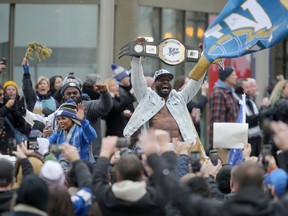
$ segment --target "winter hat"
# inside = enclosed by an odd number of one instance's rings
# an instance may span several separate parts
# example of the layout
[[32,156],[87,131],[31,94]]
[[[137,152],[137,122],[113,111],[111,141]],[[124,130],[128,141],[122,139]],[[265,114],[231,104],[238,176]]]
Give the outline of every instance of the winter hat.
[[11,81],[6,81],[3,86],[4,90],[5,88],[5,91],[8,86],[12,86],[16,88],[17,94],[18,92],[18,86],[15,82],[10,80]]
[[122,78],[123,80],[124,78],[129,76],[129,72],[122,67],[117,65],[118,64],[113,63],[111,66],[112,70],[112,77],[114,78],[119,82],[121,82]]
[[284,169],[278,168],[280,169],[273,170],[270,174],[265,177],[264,182],[265,185],[273,185],[275,190],[275,192],[278,197],[282,197],[282,195],[284,195],[286,191],[288,178],[287,175],[287,174]]
[[57,111],[56,116],[65,116],[72,119],[76,124],[81,125],[80,121],[78,120],[76,115],[77,113],[77,106],[75,102],[71,99],[68,99],[66,102],[61,105]]
[[37,208],[40,210],[45,211],[47,206],[49,193],[47,184],[38,176],[34,174],[27,174],[29,175],[25,176],[19,189],[18,190],[17,195],[16,204],[26,204]]
[[55,162],[57,161],[47,160],[42,167],[39,175],[41,179],[42,179],[46,182],[48,186],[59,186],[64,185],[65,179],[64,171],[63,170],[60,164],[61,163]]
[[80,93],[81,94],[83,83],[81,80],[73,75],[68,75],[70,76],[65,77],[63,81],[62,80],[61,89],[61,94],[63,95],[66,89],[70,87],[74,87],[77,88]]
[[0,187],[5,187],[7,186],[13,182],[13,170],[14,170],[12,162],[4,158],[0,158]]
[[174,75],[168,71],[164,69],[159,69],[161,70],[156,71],[154,74],[153,78],[154,82],[159,78],[164,76],[168,76],[170,78],[170,82],[174,77]]
[[225,66],[224,71],[221,67],[218,71],[218,75],[220,80],[225,81],[231,74],[234,70],[234,68],[229,66]]

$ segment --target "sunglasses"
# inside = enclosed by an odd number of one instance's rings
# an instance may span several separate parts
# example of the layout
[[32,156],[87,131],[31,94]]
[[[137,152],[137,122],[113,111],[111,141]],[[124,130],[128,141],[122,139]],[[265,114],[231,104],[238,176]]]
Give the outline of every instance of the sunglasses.
[[4,96],[4,93],[0,93],[0,97]]

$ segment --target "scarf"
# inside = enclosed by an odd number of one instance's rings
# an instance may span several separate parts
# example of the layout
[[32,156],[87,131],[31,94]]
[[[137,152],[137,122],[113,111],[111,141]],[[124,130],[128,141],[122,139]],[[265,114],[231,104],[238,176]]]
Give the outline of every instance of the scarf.
[[[74,124],[69,131],[69,132],[62,130],[58,131],[59,135],[57,137],[56,143],[54,144],[61,144],[65,142],[66,142],[73,146],[77,148],[81,156],[81,151],[80,144],[81,146],[80,130],[81,126],[79,126],[76,124]],[[61,165],[64,171],[64,173],[68,173],[67,172],[72,165],[71,164],[62,154],[58,154],[60,155],[56,156],[58,159],[58,161]]]

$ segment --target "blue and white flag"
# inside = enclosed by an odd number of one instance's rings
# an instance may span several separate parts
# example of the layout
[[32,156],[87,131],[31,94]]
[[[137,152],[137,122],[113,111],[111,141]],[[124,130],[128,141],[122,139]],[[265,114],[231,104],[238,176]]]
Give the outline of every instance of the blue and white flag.
[[217,62],[222,67],[224,67],[223,62],[219,62],[220,59],[237,57],[268,48],[273,46],[282,40],[288,37],[288,0],[229,0],[221,12],[204,33],[204,52],[199,61],[189,74],[189,77],[195,80],[199,80],[213,62]]
[[[242,149],[238,148],[232,148],[234,149],[230,149],[229,157],[228,162],[230,165],[235,166],[242,162],[243,160]],[[241,100],[239,100],[240,106],[240,107],[237,118],[237,123],[246,123],[246,96],[244,93]]]
[[288,37],[288,0],[229,0],[222,11],[205,32],[204,41],[205,48],[204,55],[210,63],[219,58],[229,58],[242,56],[254,52],[274,46],[275,44]]

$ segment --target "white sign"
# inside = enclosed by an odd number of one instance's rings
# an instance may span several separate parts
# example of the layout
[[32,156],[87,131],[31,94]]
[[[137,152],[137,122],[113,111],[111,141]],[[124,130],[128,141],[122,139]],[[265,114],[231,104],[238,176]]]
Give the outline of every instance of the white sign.
[[227,149],[234,148],[244,148],[244,144],[248,144],[248,124],[246,123],[226,123],[218,122],[213,124],[213,148],[223,148]]

